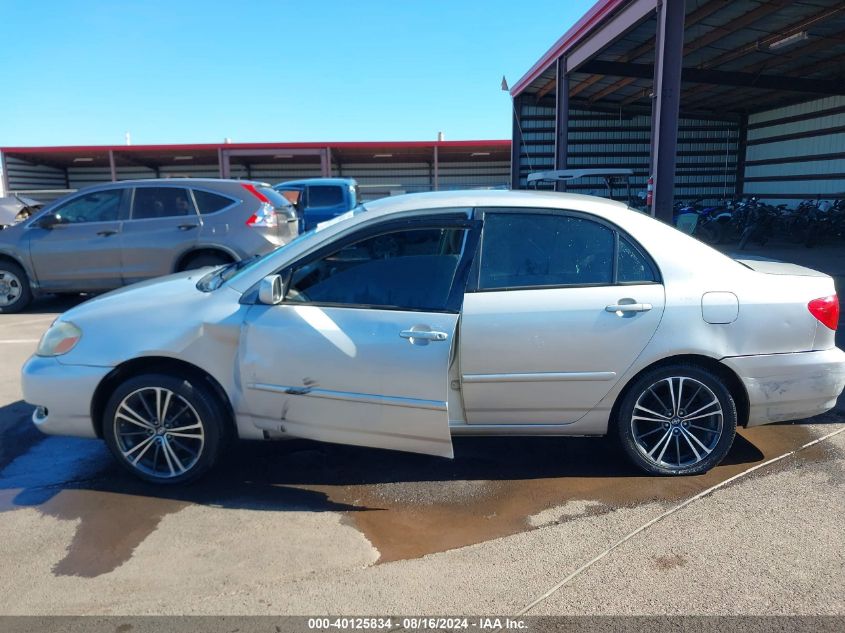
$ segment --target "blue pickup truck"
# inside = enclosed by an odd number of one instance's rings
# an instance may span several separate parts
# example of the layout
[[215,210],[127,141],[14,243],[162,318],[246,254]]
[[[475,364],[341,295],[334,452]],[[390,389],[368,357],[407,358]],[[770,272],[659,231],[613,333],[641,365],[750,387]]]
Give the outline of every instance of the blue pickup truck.
[[300,232],[307,231],[322,222],[329,220],[350,210],[359,204],[360,200],[357,182],[353,179],[345,178],[312,178],[276,184],[273,188],[279,192],[293,204],[300,216]]

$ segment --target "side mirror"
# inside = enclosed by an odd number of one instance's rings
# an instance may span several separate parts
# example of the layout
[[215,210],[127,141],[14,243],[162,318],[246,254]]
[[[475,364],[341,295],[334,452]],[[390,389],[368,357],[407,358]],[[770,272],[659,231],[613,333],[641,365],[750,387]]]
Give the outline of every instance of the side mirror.
[[283,284],[281,275],[270,275],[262,279],[259,285],[258,293],[259,303],[266,305],[276,305],[282,302],[283,296]]
[[59,224],[61,220],[56,214],[52,213],[48,213],[42,217],[38,220],[37,225],[39,228],[48,229],[52,229],[55,225]]

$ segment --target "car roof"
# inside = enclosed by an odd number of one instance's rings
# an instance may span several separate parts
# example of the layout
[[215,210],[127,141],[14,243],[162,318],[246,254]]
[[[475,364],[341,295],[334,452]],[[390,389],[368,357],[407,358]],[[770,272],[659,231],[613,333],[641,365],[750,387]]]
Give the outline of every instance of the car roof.
[[281,185],[290,185],[303,186],[316,184],[319,185],[338,185],[342,186],[347,185],[357,185],[357,180],[350,178],[324,178],[320,177],[286,181],[279,183],[274,187]]
[[635,213],[624,203],[594,196],[561,192],[525,190],[460,190],[452,191],[417,193],[388,197],[364,203],[369,215],[387,215],[412,210],[485,207],[550,208],[587,211],[602,216],[613,216],[620,212]]
[[217,185],[230,186],[234,184],[250,184],[255,186],[270,187],[268,183],[261,181],[243,179],[243,180],[212,178],[190,178],[176,177],[172,178],[142,179],[121,180],[112,182],[100,183],[80,188],[79,191],[87,190],[97,188],[106,188],[130,186],[142,185],[153,186],[177,186],[199,185],[212,186]]

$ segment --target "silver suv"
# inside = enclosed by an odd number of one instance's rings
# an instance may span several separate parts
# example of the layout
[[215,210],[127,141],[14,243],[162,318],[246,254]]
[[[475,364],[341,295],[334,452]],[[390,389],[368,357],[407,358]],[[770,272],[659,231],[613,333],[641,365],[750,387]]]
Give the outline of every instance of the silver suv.
[[129,180],[90,187],[50,204],[32,218],[0,232],[0,313],[17,312],[25,308],[36,294],[101,292],[146,279],[189,269],[226,264],[267,252],[292,239],[298,232],[295,208],[265,183],[214,179]]

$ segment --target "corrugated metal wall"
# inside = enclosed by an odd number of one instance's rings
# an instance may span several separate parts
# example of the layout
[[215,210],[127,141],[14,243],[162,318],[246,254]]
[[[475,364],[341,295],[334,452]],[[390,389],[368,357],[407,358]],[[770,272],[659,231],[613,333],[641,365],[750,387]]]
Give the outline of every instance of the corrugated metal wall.
[[[572,109],[569,116],[567,167],[571,169],[584,168],[632,168],[635,174],[631,181],[632,194],[644,190],[647,182],[650,156],[650,115],[599,112]],[[737,122],[686,118],[680,118],[675,191],[676,198],[683,200],[698,198],[713,201],[735,195],[739,126]],[[553,101],[542,104],[526,104],[520,108],[520,124],[525,142],[520,152],[520,187],[525,188],[528,172],[553,169],[554,157],[555,110]],[[606,190],[603,179],[584,179],[568,185],[568,191],[604,195]],[[618,191],[616,197],[621,199],[623,192]]]
[[[429,191],[434,188],[433,160],[429,162],[332,163],[332,175],[355,178],[358,182],[364,200],[402,193]],[[7,157],[10,191],[38,190],[37,199],[48,201],[64,194],[64,190],[74,190],[111,181],[110,167],[73,166],[63,169],[31,164],[12,157]],[[485,157],[472,161],[441,160],[439,167],[439,189],[446,190],[469,188],[505,188],[509,184],[510,166],[508,161],[491,161]],[[293,163],[278,164],[231,164],[230,175],[236,179],[254,179],[275,184],[281,182],[322,176],[319,160],[303,161]],[[118,165],[116,169],[117,180],[183,177],[218,178],[219,166],[215,163],[206,165],[182,164],[162,166],[157,170],[150,167]],[[62,190],[54,193],[42,193],[49,189]]]
[[22,192],[40,200],[49,201],[64,195],[64,190],[70,188],[67,182],[64,169],[43,165],[36,165],[14,157],[6,157],[6,165],[9,188],[9,193]]
[[748,125],[748,138],[745,169],[745,195],[754,195],[776,204],[785,203],[793,205],[799,200],[819,196],[826,198],[845,197],[845,96],[835,96],[750,115]]

